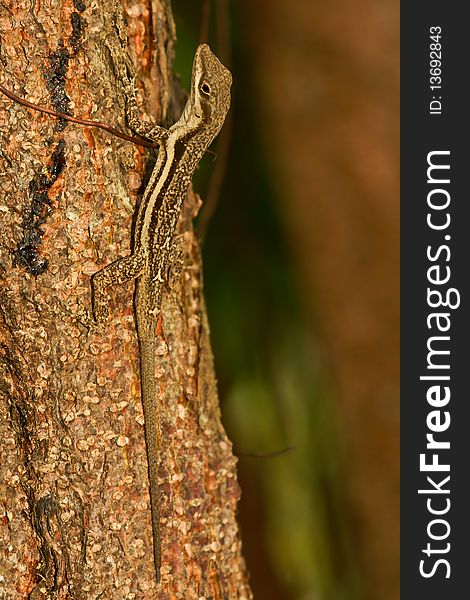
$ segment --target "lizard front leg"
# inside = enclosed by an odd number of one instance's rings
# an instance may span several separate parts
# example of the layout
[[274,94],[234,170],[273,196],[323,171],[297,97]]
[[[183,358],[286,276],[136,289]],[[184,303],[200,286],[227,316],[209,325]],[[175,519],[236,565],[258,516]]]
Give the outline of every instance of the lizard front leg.
[[122,56],[118,55],[114,44],[110,43],[107,46],[111,55],[113,67],[116,74],[119,79],[125,95],[125,107],[127,123],[130,129],[139,135],[157,142],[162,142],[167,139],[169,133],[167,129],[156,124],[155,120],[147,114],[143,115],[137,101],[137,91],[135,83],[135,77],[133,73],[133,67],[129,55],[125,52],[125,61],[122,60]]

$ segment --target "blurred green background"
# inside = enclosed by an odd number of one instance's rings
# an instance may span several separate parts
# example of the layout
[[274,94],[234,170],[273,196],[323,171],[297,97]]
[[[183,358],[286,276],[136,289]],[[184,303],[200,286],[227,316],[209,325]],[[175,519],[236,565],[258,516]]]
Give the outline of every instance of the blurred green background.
[[391,2],[349,4],[344,0],[328,8],[305,0],[216,2],[172,1],[177,31],[175,70],[188,90],[192,57],[198,41],[206,41],[234,74],[232,117],[214,148],[218,161],[207,155],[196,177],[195,188],[208,203],[198,219],[204,235],[204,267],[205,289],[224,423],[238,456],[242,497],[239,510],[244,552],[255,599],[342,600],[398,598],[398,56],[398,6]]

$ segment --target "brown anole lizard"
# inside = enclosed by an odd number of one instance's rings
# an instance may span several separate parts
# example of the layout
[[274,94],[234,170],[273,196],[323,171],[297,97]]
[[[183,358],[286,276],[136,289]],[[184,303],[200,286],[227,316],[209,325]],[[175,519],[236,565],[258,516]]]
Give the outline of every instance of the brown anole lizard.
[[[106,287],[136,279],[135,309],[140,356],[141,385],[149,475],[155,568],[158,582],[160,578],[161,554],[159,500],[157,469],[159,460],[157,394],[155,377],[157,330],[164,288],[175,261],[175,232],[184,200],[194,172],[200,160],[221,129],[230,106],[230,92],[232,77],[228,69],[221,64],[205,43],[197,48],[193,63],[190,95],[180,119],[168,129],[158,126],[149,129],[137,117],[135,104],[129,119],[132,128],[159,145],[158,157],[138,210],[134,235],[134,246],[131,254],[108,265],[92,277],[93,314],[96,321],[103,324],[108,317]],[[97,126],[132,141],[136,140],[100,123],[77,119],[42,108],[41,111],[86,125]],[[1,85],[0,90],[14,100],[21,101]],[[21,100],[23,104],[38,109],[35,105]],[[156,145],[138,141],[144,145]]]
[[172,244],[181,209],[196,166],[223,125],[230,103],[231,74],[218,60],[206,45],[199,45],[194,58],[190,96],[180,119],[169,130],[159,127],[154,128],[145,135],[160,144],[158,159],[151,176],[138,211],[134,235],[135,241],[132,254],[109,265],[94,275],[92,280],[94,313],[96,321],[103,322],[107,317],[107,303],[104,291],[106,287],[136,278],[136,292],[135,307],[140,355],[141,384],[149,474],[155,565],[158,581],[160,577],[161,552],[160,548],[159,499],[157,475],[158,455],[157,395],[155,375],[157,323],[161,307],[163,289],[174,261],[174,248]]

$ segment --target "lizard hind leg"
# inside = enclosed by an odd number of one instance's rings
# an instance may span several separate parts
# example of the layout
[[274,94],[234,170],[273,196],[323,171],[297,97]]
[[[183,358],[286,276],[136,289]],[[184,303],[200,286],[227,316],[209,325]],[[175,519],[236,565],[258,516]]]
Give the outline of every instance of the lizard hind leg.
[[108,286],[125,283],[138,277],[143,271],[145,264],[145,258],[141,252],[120,259],[108,265],[93,275],[91,280],[92,294],[92,302],[94,319],[98,323],[102,323],[106,321],[109,315],[107,296],[105,290]]

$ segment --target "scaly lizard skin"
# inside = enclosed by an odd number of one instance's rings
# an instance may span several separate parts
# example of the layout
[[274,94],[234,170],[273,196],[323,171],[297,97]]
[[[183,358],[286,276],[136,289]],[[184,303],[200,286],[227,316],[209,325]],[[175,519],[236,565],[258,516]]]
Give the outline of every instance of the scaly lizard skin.
[[158,456],[158,425],[157,396],[155,376],[156,356],[156,333],[164,286],[168,281],[170,269],[175,266],[175,231],[186,194],[196,167],[222,126],[230,106],[231,73],[218,60],[207,45],[203,44],[197,48],[193,64],[190,96],[180,119],[168,130],[158,126],[144,132],[146,137],[157,142],[160,147],[157,161],[138,210],[132,254],[114,262],[95,274],[92,279],[93,303],[94,316],[97,322],[104,322],[108,316],[105,288],[111,285],[124,283],[133,279],[137,279],[135,306],[140,357],[141,385],[149,475],[155,565],[158,582],[160,578],[161,554],[158,482],[157,478]]

